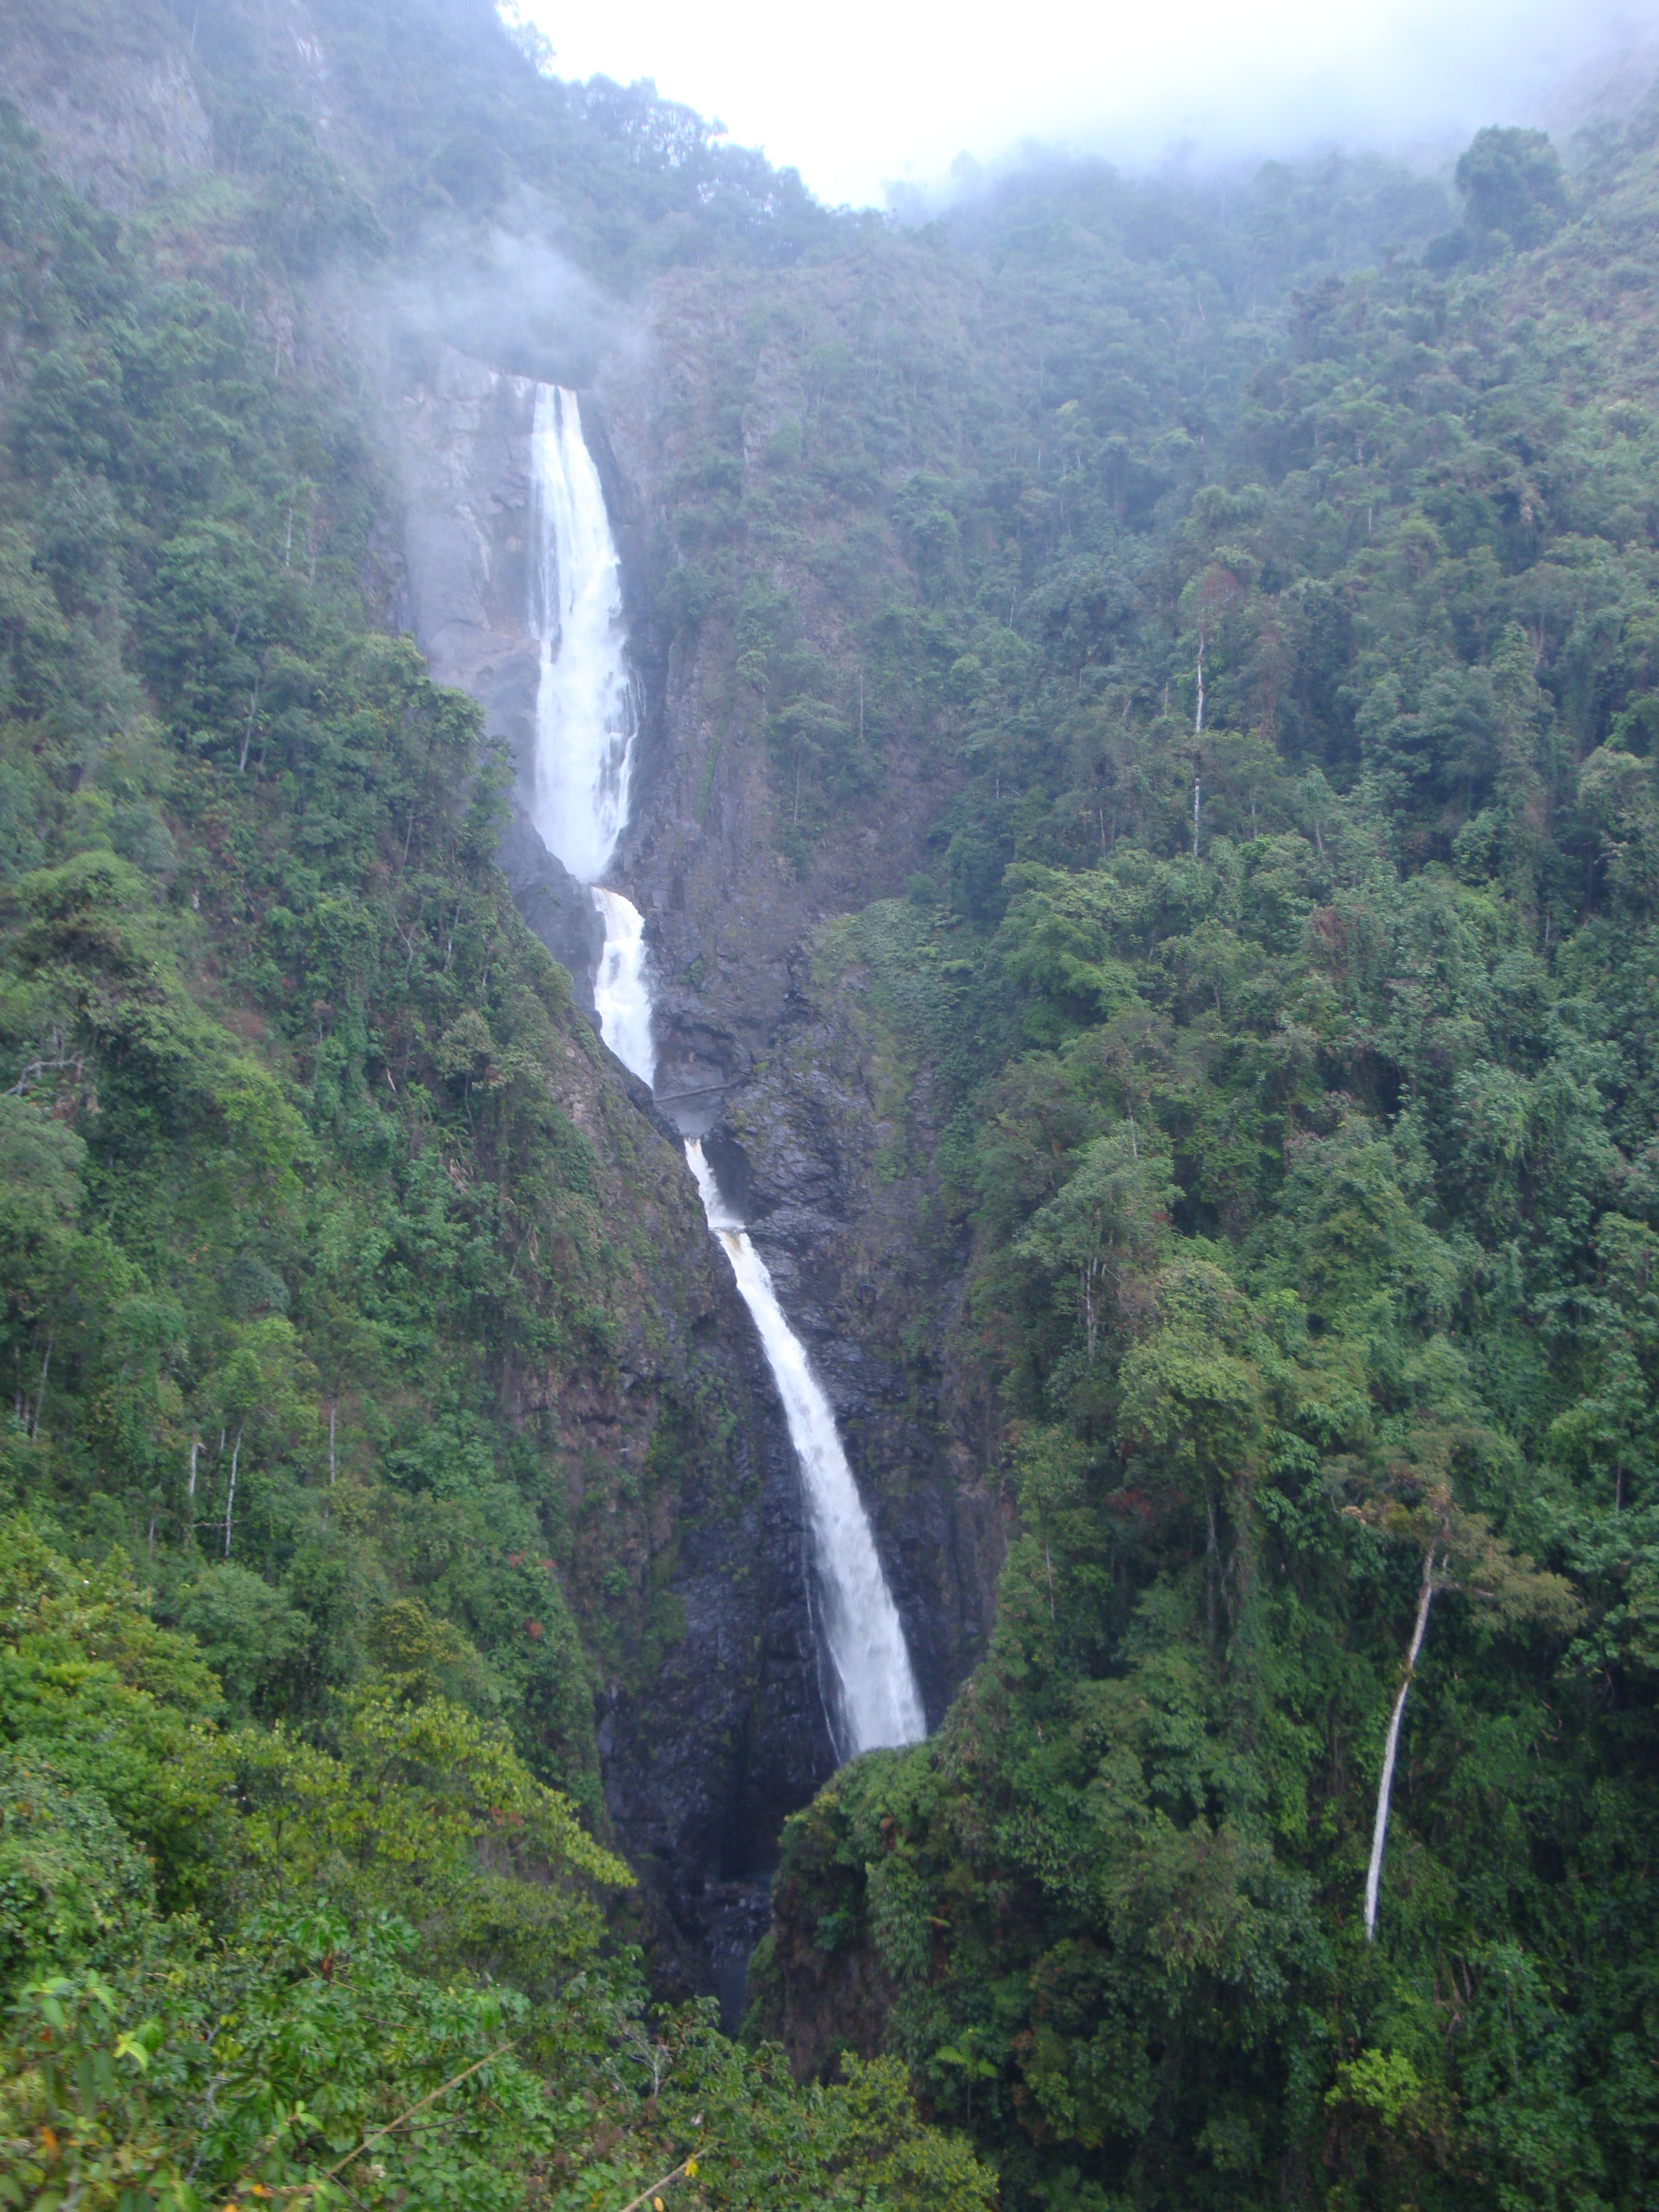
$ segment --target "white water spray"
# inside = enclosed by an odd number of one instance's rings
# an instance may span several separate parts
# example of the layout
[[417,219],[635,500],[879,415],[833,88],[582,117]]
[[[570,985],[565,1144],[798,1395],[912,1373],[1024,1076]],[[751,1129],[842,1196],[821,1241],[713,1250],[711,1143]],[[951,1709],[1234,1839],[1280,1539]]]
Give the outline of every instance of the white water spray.
[[648,1085],[654,1086],[656,1058],[652,1022],[653,1008],[646,973],[642,915],[623,895],[597,886],[593,892],[604,924],[605,943],[594,985],[594,1001],[603,1038],[620,1060]]
[[834,1678],[836,1749],[844,1759],[873,1748],[915,1743],[927,1735],[926,1722],[901,1624],[885,1582],[871,1529],[824,1392],[779,1304],[770,1275],[741,1223],[723,1200],[697,1139],[685,1147],[711,1230],[726,1254],[741,1294],[753,1317],[784,1407],[789,1433],[800,1462],[823,1607],[824,1637]]
[[593,991],[603,1039],[629,1069],[648,1085],[654,1084],[655,1054],[641,915],[623,894],[599,886],[628,819],[635,714],[633,688],[627,665],[619,556],[610,527],[600,479],[582,434],[575,395],[558,386],[537,385],[531,445],[534,551],[531,582],[531,629],[541,644],[531,815],[544,843],[575,878],[589,886],[604,927],[604,947]]
[[[593,995],[604,1042],[647,1085],[654,1085],[655,1051],[641,915],[623,894],[599,885],[629,817],[635,703],[626,661],[620,567],[597,471],[583,438],[575,395],[554,386],[537,385],[532,450],[535,541],[530,617],[541,648],[532,815],[544,842],[575,878],[590,886],[605,935]],[[723,1247],[762,1340],[802,1470],[834,1689],[832,1730],[839,1756],[921,1741],[927,1725],[902,1632],[828,1401],[778,1303],[769,1272],[722,1199],[696,1140],[686,1149],[712,1232]]]
[[635,715],[633,693],[625,659],[620,561],[610,530],[601,483],[581,432],[576,396],[555,386],[538,385],[532,439],[532,524],[537,554],[531,580],[532,633],[541,643],[532,817],[546,845],[579,881],[592,885],[605,874],[628,816]]

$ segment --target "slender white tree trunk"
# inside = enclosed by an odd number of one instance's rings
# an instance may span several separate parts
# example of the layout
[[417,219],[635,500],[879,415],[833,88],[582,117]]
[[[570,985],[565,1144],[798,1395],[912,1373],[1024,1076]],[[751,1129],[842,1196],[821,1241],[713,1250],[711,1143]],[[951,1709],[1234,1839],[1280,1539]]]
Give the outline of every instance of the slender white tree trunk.
[[224,1557],[228,1559],[231,1552],[233,1516],[240,1449],[244,1431],[240,1426],[233,1449],[224,1522]]
[[1403,1710],[1424,1638],[1434,1589],[1433,1574],[1435,1551],[1431,1545],[1426,1554],[1414,1627],[1401,1683],[1394,1703],[1386,1738],[1374,1826],[1373,1840],[1364,1893],[1364,1920],[1367,1942],[1374,1939],[1390,1797]]
[[1200,623],[1198,634],[1195,663],[1196,678],[1196,691],[1194,727],[1194,736],[1202,735],[1205,698],[1204,675],[1204,658],[1206,641],[1204,629]]

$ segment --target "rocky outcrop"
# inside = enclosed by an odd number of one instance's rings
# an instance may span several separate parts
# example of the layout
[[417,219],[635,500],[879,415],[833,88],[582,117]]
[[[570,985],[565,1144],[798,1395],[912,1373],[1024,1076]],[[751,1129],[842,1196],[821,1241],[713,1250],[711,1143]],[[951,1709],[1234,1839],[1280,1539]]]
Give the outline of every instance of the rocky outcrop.
[[122,18],[113,40],[101,20],[96,31],[46,1],[8,9],[0,19],[0,80],[26,122],[40,134],[46,158],[70,187],[100,208],[129,213],[211,162],[214,137],[175,25],[155,20],[141,7]]

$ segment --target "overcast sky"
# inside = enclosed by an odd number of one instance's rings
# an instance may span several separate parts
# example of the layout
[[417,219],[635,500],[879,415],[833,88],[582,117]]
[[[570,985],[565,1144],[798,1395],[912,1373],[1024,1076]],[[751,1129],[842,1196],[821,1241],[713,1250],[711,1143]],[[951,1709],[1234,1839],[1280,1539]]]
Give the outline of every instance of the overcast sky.
[[809,185],[828,201],[881,204],[890,182],[942,183],[959,153],[989,162],[1030,140],[1103,151],[1132,166],[1153,161],[1185,143],[1212,154],[1291,152],[1320,142],[1460,146],[1482,123],[1534,119],[1564,76],[1601,71],[1621,48],[1659,49],[1659,0],[842,0],[834,7],[746,0],[515,0],[554,44],[557,75],[654,79],[659,92],[723,121],[732,137],[799,169]]

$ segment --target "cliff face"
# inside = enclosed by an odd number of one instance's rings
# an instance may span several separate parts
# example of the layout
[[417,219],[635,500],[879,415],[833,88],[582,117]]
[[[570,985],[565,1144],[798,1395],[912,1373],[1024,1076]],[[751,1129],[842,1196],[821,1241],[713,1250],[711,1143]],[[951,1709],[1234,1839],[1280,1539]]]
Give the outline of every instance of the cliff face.
[[[832,1765],[813,1643],[798,1473],[757,1341],[701,1210],[672,1132],[652,1109],[649,1094],[594,1039],[584,1096],[567,1109],[594,1137],[611,1173],[610,1217],[634,1269],[633,1322],[613,1386],[566,1386],[556,1408],[571,1509],[625,1524],[594,1536],[592,1586],[574,1592],[591,1647],[612,1663],[601,1700],[597,1743],[614,1829],[659,1910],[647,1923],[664,1983],[735,1993],[764,1913],[764,1885],[783,1815],[809,1796]],[[435,674],[471,691],[521,769],[502,858],[525,918],[588,993],[599,939],[590,896],[544,848],[522,806],[533,735],[538,648],[526,633],[530,386],[447,349],[432,383],[402,401],[397,424],[407,499],[408,616]],[[544,1410],[537,1377],[520,1383],[524,1411]],[[623,1626],[642,1600],[643,1632]]]
[[[672,484],[697,412],[673,406],[661,345],[614,370],[584,412],[627,562],[642,702],[635,809],[616,875],[647,915],[662,1055],[658,1107],[679,1127],[704,1134],[724,1187],[738,1200],[829,1389],[872,1513],[933,1720],[939,1718],[987,1623],[1002,1542],[1000,1514],[979,1483],[984,1409],[947,1359],[963,1257],[950,1223],[939,1220],[931,1162],[939,1134],[924,1052],[836,917],[898,888],[918,864],[938,799],[919,760],[898,754],[879,805],[836,823],[805,871],[784,856],[764,732],[732,674],[732,636],[716,626],[666,639],[653,604]],[[410,621],[436,674],[471,691],[519,764],[519,798],[502,854],[521,912],[585,987],[598,951],[589,902],[537,838],[524,810],[534,736],[535,647],[526,635],[530,386],[445,348],[422,385],[397,402],[407,493]],[[757,371],[777,411],[787,396],[786,368],[775,360]],[[902,969],[913,949],[895,939],[887,953]]]
[[592,975],[604,937],[591,897],[545,848],[526,811],[533,751],[539,648],[527,632],[530,458],[533,387],[447,347],[440,348],[431,383],[392,402],[405,491],[406,617],[438,679],[465,690],[481,703],[489,733],[507,744],[519,771],[501,858],[520,909],[538,937],[569,971],[579,1003],[592,1015]]
[[825,1382],[872,1518],[933,1726],[980,1652],[1006,1540],[1004,1504],[982,1471],[992,1463],[991,1412],[974,1374],[954,1358],[964,1259],[958,1227],[943,1206],[933,1162],[940,1132],[922,1038],[907,1023],[906,986],[917,955],[913,910],[890,902],[859,916],[821,925],[791,958],[792,988],[765,1054],[750,1078],[727,1094],[707,1146],[726,1182],[744,1191],[753,1235]]
[[[593,404],[635,566],[644,714],[635,811],[623,856],[653,957],[660,1052],[659,1103],[705,1143],[723,1186],[738,1204],[828,1389],[875,1525],[933,1724],[979,1652],[1006,1542],[1006,1515],[981,1473],[994,1459],[989,1407],[952,1352],[966,1253],[961,1224],[942,1212],[933,1158],[941,1132],[925,1037],[900,1002],[912,982],[938,997],[896,898],[929,861],[951,783],[939,770],[927,727],[872,690],[868,737],[880,770],[818,811],[810,842],[769,737],[765,684],[744,675],[744,613],[689,620],[664,608],[704,531],[742,532],[772,594],[798,611],[800,641],[842,685],[848,736],[865,743],[865,625],[884,599],[913,604],[915,583],[892,525],[874,535],[826,492],[827,461],[809,477],[790,459],[802,427],[830,446],[836,406],[821,363],[882,354],[889,300],[879,259],[848,260],[772,279],[765,335],[746,331],[741,281],[684,275],[666,280],[652,305],[652,342],[607,363]],[[936,297],[905,302],[907,347],[920,326],[946,362],[964,341],[960,284],[942,279]],[[725,469],[732,490],[713,518],[686,489]],[[896,487],[935,455],[913,434],[891,472]]]
[[[906,1626],[931,1721],[938,1721],[986,1627],[1004,1534],[1000,1507],[978,1479],[984,1407],[947,1360],[963,1263],[957,1230],[940,1216],[931,1162],[939,1133],[920,1036],[909,1035],[890,986],[910,955],[899,907],[872,959],[855,926],[832,917],[890,886],[916,857],[923,805],[851,825],[809,880],[779,854],[763,739],[732,693],[720,635],[664,646],[650,600],[662,495],[646,469],[665,454],[647,387],[615,382],[584,410],[626,558],[643,711],[634,815],[615,873],[647,915],[663,1056],[656,1115],[637,1085],[629,1151],[694,1202],[664,1121],[703,1133],[723,1185],[743,1208],[835,1403]],[[706,1235],[692,1303],[720,1406],[718,1449],[698,1412],[683,1458],[685,1477],[661,1519],[654,1571],[684,1612],[688,1639],[609,1705],[599,1742],[617,1835],[690,1923],[684,1893],[708,1888],[703,1913],[718,1978],[732,1987],[761,1918],[742,1879],[770,1861],[780,1819],[828,1771],[811,1643],[798,1480],[750,1323]],[[526,815],[538,653],[526,632],[531,386],[446,348],[423,382],[395,402],[406,501],[410,621],[437,675],[471,691],[518,764],[518,789],[502,855],[521,913],[586,988],[599,948],[588,898],[543,848]],[[644,1302],[662,1298],[661,1279],[641,1284]]]
[[72,188],[100,207],[126,215],[211,164],[213,133],[175,26],[142,5],[123,14],[112,40],[106,24],[78,23],[73,14],[24,9],[1,27],[5,93],[41,139],[54,167]]

